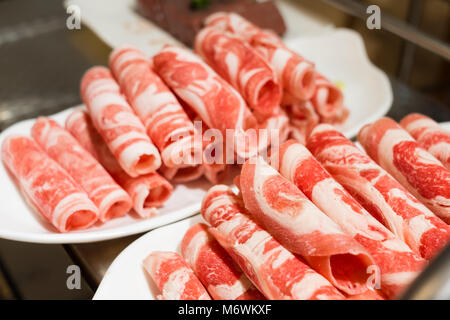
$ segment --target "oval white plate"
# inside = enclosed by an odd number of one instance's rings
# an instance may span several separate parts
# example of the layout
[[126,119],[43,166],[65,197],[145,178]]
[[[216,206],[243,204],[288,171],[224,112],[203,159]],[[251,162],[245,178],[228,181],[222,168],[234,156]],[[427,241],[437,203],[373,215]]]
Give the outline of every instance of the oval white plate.
[[[368,58],[362,38],[358,33],[350,29],[336,29],[329,26],[320,26],[320,23],[299,24],[298,20],[304,22],[306,13],[298,10],[293,5],[286,1],[280,1],[279,5],[285,13],[285,21],[289,30],[286,44],[291,48],[315,63],[318,70],[332,81],[343,83],[344,102],[350,111],[350,116],[344,125],[339,127],[347,137],[351,138],[355,137],[362,126],[375,120],[386,114],[391,106],[393,99],[392,91],[388,77],[379,69],[372,64]],[[93,1],[87,0],[66,0],[65,5],[76,5],[81,9],[82,22],[90,28],[112,48],[127,43],[138,47],[149,55],[156,54],[166,43],[182,45],[173,37],[136,12],[135,0],[112,1],[102,0]],[[300,35],[294,38],[294,34]],[[307,19],[314,21],[311,17]]]
[[[134,215],[129,215],[109,221],[102,225],[97,225],[86,230],[64,233],[59,233],[46,221],[42,217],[26,204],[21,194],[2,163],[0,167],[0,195],[1,200],[0,211],[0,238],[27,242],[44,243],[73,243],[92,242],[122,237],[147,231],[152,229],[190,216],[199,212],[203,196],[211,185],[204,178],[191,183],[174,185],[174,192],[167,202],[159,210],[159,215],[150,219],[141,219]],[[8,128],[0,134],[0,146],[6,136],[14,133],[28,135],[35,119],[30,119],[15,124]],[[65,119],[73,108],[71,108],[51,116],[55,120],[61,124],[64,124]]]
[[138,300],[154,300],[159,293],[158,289],[143,268],[142,262],[152,251],[170,251],[180,253],[180,245],[185,233],[190,226],[202,221],[201,215],[199,215],[165,226],[149,232],[139,238],[132,243],[119,254],[107,270],[93,298],[95,300],[125,300],[129,299]]

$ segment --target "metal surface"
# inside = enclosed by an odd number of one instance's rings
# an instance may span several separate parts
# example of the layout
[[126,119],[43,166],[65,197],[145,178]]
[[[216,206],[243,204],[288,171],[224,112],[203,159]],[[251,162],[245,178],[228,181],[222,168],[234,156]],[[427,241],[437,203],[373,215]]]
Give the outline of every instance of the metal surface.
[[[402,81],[408,83],[414,64],[414,59],[416,51],[416,45],[410,42],[405,42],[404,40],[401,57],[399,63],[399,67],[398,78]],[[420,24],[423,16],[424,4],[424,0],[415,0],[410,3],[407,20],[412,25],[416,27]]]
[[101,281],[109,266],[120,253],[124,249],[143,234],[140,234],[112,240],[93,243],[64,245],[64,247],[69,255],[77,265],[81,267],[83,276],[91,288],[95,291]]
[[[430,35],[425,33],[413,26],[383,12],[381,15],[381,28],[387,30],[408,41],[434,53],[450,61],[450,45]],[[321,0],[326,3],[353,16],[358,17],[365,20],[368,16],[366,12],[367,5],[353,0]]]

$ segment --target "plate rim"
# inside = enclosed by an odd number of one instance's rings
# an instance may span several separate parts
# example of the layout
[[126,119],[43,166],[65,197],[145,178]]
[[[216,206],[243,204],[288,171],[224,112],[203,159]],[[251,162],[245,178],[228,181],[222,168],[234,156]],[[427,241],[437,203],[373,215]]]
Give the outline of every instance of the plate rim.
[[[135,250],[139,248],[139,246],[143,245],[153,236],[157,237],[159,233],[163,233],[167,232],[167,229],[173,229],[182,224],[186,224],[193,225],[192,223],[204,222],[204,221],[200,213],[192,216],[175,222],[153,230],[151,230],[136,239],[123,249],[115,258],[106,271],[91,300],[107,300],[112,298],[105,297],[101,297],[104,295],[103,291],[103,287],[108,286],[108,282],[115,269],[120,267],[120,265],[124,260],[128,252]],[[151,252],[151,248],[149,248],[148,254],[152,253]]]
[[[28,243],[47,244],[65,244],[92,243],[121,238],[154,230],[178,222],[196,215],[200,212],[199,204],[192,204],[191,206],[176,211],[169,214],[166,214],[148,219],[139,223],[129,225],[122,227],[114,227],[110,229],[98,231],[86,231],[77,233],[76,231],[71,233],[59,233],[56,231],[53,233],[36,233],[14,232],[0,228],[0,238],[3,239]],[[173,215],[178,215],[173,221],[172,219]],[[187,214],[183,211],[188,211],[191,212]],[[155,219],[161,220],[155,223]],[[170,215],[170,219],[165,216]]]
[[[186,206],[170,212],[147,219],[136,219],[136,223],[130,223],[123,226],[117,226],[102,230],[98,230],[88,229],[63,233],[53,230],[44,231],[45,227],[43,227],[42,232],[38,232],[12,231],[0,225],[0,239],[4,239],[29,243],[52,244],[62,244],[91,243],[125,237],[141,233],[185,219],[199,213],[201,206],[201,200]],[[3,130],[0,134],[0,145],[6,137],[13,133],[15,127],[25,126],[27,122],[33,122],[37,117],[22,120],[12,124]],[[69,113],[70,111],[84,106],[82,103],[65,109],[47,116],[53,118],[65,113]],[[33,208],[29,208],[36,213],[35,219],[41,219],[40,223],[46,223],[45,219],[40,216]],[[4,171],[8,175],[7,170],[2,161],[0,161]],[[0,152],[0,159],[2,158]]]

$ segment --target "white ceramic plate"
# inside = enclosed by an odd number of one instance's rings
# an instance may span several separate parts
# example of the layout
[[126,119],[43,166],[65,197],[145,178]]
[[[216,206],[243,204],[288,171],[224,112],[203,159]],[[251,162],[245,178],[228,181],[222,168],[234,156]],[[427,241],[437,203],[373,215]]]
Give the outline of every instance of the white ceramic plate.
[[[53,227],[31,208],[27,205],[17,187],[10,177],[3,164],[0,164],[0,197],[1,201],[0,210],[0,238],[27,242],[44,243],[73,243],[92,242],[122,237],[147,231],[193,215],[199,212],[203,196],[211,185],[204,178],[191,183],[175,185],[174,192],[167,202],[159,210],[159,215],[149,219],[141,219],[133,215],[129,215],[109,221],[104,224],[95,226],[86,230],[76,231],[62,234],[57,232]],[[13,133],[29,135],[35,119],[30,119],[13,125],[0,134],[0,146],[6,136]],[[73,107],[50,117],[63,125],[65,119]]]
[[170,251],[180,253],[180,245],[186,231],[193,225],[202,221],[201,215],[196,216],[165,226],[149,232],[133,242],[118,255],[106,272],[93,298],[95,300],[125,300],[129,299],[138,300],[154,300],[159,293],[158,289],[143,268],[142,262],[152,251]]
[[[350,111],[350,116],[344,125],[340,128],[348,138],[354,138],[362,126],[374,121],[387,113],[392,103],[393,97],[390,83],[386,75],[372,64],[368,58],[362,38],[358,33],[349,29],[337,29],[323,24],[299,9],[292,2],[284,0],[277,3],[284,15],[288,31],[286,39],[287,45],[316,64],[318,70],[332,81],[342,83],[344,94],[344,102]],[[112,1],[102,0],[93,1],[87,0],[66,0],[65,5],[76,5],[80,8],[82,22],[90,28],[112,48],[127,43],[138,47],[149,55],[156,54],[165,43],[180,44],[177,40],[167,33],[136,12],[135,0]]]

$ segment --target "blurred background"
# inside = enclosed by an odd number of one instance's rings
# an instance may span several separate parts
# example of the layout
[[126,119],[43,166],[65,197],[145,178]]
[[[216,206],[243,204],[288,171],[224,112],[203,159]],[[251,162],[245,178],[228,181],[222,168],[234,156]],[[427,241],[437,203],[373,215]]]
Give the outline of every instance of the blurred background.
[[[444,57],[436,54],[437,50],[433,51],[424,49],[405,40],[407,36],[419,41],[422,33],[429,38],[433,38],[448,48],[450,37],[450,2],[446,0],[364,0],[360,1],[334,0],[318,1],[298,0],[294,2],[300,7],[313,13],[322,19],[330,22],[338,27],[344,27],[353,29],[359,32],[363,37],[370,60],[391,76],[403,82],[412,88],[438,100],[449,107],[450,103],[450,70],[449,57]],[[366,20],[367,14],[364,13],[364,19],[348,12],[361,14],[369,5],[379,5],[383,17],[388,19],[389,25],[384,26],[380,31],[369,30],[366,26]],[[403,33],[403,37],[397,35]]]
[[[60,0],[0,0],[0,131],[17,121],[43,114],[51,114],[81,102],[78,85],[82,74],[87,68],[95,64],[106,64],[110,49],[86,27],[71,31],[66,28],[67,14]],[[363,36],[370,60],[389,75],[395,96],[393,108],[390,115],[394,116],[399,107],[415,109],[414,104],[420,104],[422,108],[429,104],[438,106],[437,110],[449,110],[450,106],[449,19],[450,2],[445,0],[290,0],[292,5],[308,14],[311,18],[324,23],[356,30]],[[66,286],[66,267],[73,263],[71,257],[72,249],[59,245],[33,245],[4,240],[0,240],[0,299],[24,298],[29,299],[83,299],[92,297],[93,291],[84,280],[81,290],[68,290]],[[367,30],[365,9],[372,3],[381,7],[383,22],[381,30]],[[449,112],[439,114],[440,121],[450,121]]]

